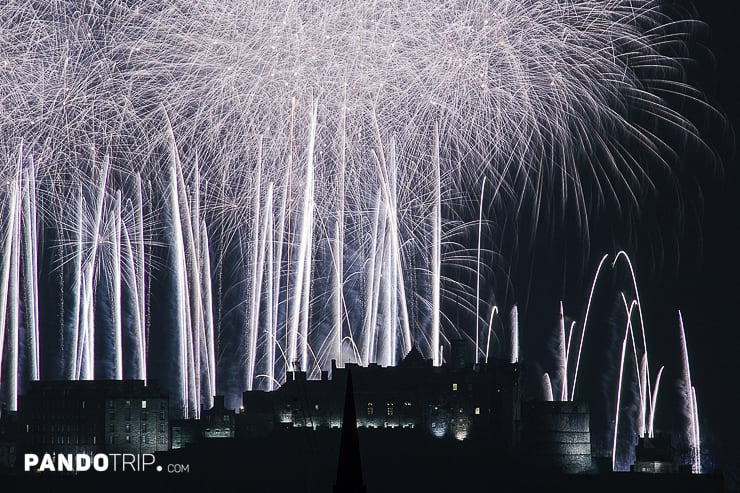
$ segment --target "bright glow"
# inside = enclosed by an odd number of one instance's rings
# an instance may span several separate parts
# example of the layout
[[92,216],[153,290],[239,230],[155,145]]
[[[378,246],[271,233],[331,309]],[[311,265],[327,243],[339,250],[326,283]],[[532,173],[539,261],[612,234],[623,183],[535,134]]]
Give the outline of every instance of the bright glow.
[[[330,367],[330,361],[393,364],[414,346],[439,367],[448,341],[447,291],[464,294],[461,305],[476,313],[475,334],[475,361],[480,357],[481,252],[492,246],[478,245],[475,291],[446,276],[449,267],[471,268],[473,254],[455,255],[459,197],[482,182],[478,227],[481,231],[484,198],[504,211],[527,207],[538,221],[543,197],[582,204],[583,180],[595,180],[612,203],[648,176],[650,158],[660,162],[668,152],[658,129],[665,127],[696,137],[690,121],[668,105],[680,93],[691,99],[696,93],[681,80],[683,60],[671,58],[687,24],[674,22],[647,0],[446,2],[419,0],[395,3],[329,0],[255,2],[199,0],[115,2],[108,9],[93,1],[4,1],[0,6],[0,85],[3,89],[1,180],[7,184],[0,201],[0,265],[1,387],[14,410],[20,378],[41,378],[40,347],[59,341],[39,341],[38,285],[54,285],[39,261],[40,225],[48,225],[59,246],[52,260],[65,301],[57,314],[65,350],[56,373],[68,379],[150,378],[150,341],[168,341],[173,396],[185,416],[196,417],[219,387],[233,397],[248,389],[272,389],[299,368],[311,379]],[[158,302],[170,307],[167,324],[151,324],[151,290],[162,278],[172,281]],[[512,320],[510,362],[519,360],[518,327]],[[574,398],[587,312],[582,328],[570,398]],[[32,367],[27,377],[18,376],[20,361]],[[112,309],[109,317],[96,308],[103,303]],[[326,306],[327,317],[313,316]]]

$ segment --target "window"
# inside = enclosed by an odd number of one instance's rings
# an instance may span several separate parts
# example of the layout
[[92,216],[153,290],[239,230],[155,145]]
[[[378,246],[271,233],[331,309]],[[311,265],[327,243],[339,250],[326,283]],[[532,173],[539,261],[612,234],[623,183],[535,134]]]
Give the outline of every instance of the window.
[[147,402],[146,400],[142,400],[141,403],[141,407],[142,409],[146,409],[147,407]]
[[143,433],[147,433],[148,429],[147,423],[142,423],[141,426],[141,432]]
[[142,412],[141,415],[141,420],[143,421],[147,421],[148,417],[148,413],[146,412]]
[[126,423],[125,426],[125,431],[130,433],[131,431],[131,425],[130,423]]
[[108,400],[108,407],[109,409],[113,409],[114,407],[114,401],[110,400],[109,402]]
[[111,435],[110,438],[110,444],[115,444],[115,436]]
[[160,411],[160,415],[159,418],[160,420],[164,420],[165,419],[165,415],[164,411]]
[[115,419],[115,413],[111,412],[109,414],[109,419],[110,421],[114,421]]
[[159,423],[159,431],[160,433],[164,433],[165,431],[165,424],[163,423]]
[[387,403],[387,416],[393,416],[394,410],[393,405],[394,407],[393,403]]
[[158,443],[160,444],[164,444],[166,443],[164,435],[159,435],[158,439]]
[[114,422],[111,422],[109,425],[109,432],[115,432],[115,426]]
[[130,400],[126,400],[125,403],[125,408],[130,409],[131,407],[131,402]]
[[480,415],[480,407],[475,407],[475,415]]
[[369,402],[367,406],[367,414],[368,416],[372,416],[374,414],[373,403],[371,402]]
[[126,438],[125,436],[126,443],[131,443],[131,437],[130,435],[126,435]]
[[456,391],[458,390],[458,386],[457,383],[453,383],[452,386],[452,391]]

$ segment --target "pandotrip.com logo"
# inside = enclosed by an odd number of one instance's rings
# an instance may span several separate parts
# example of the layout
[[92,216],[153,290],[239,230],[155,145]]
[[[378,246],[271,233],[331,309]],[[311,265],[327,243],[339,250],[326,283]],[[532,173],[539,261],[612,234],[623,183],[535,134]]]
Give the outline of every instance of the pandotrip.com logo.
[[189,464],[156,464],[155,454],[112,453],[108,454],[100,453],[92,455],[84,453],[66,454],[41,454],[25,453],[23,462],[25,472],[49,473],[114,472],[166,472],[171,474],[190,473]]

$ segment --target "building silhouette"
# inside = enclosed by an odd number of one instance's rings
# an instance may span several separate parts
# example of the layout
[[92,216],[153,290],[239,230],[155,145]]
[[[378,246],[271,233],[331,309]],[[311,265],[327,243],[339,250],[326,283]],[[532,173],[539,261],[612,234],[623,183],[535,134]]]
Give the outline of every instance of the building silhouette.
[[510,450],[518,447],[521,403],[519,365],[499,362],[479,365],[450,364],[434,367],[431,360],[424,360],[417,350],[413,349],[396,367],[383,367],[374,364],[364,367],[354,364],[338,367],[332,362],[331,375],[323,371],[319,380],[309,380],[305,372],[289,372],[285,383],[273,392],[250,391],[243,394],[243,410],[237,417],[237,437],[245,437],[269,434],[275,428],[311,428],[315,429],[340,428],[342,424],[344,390],[348,373],[352,372],[358,429],[396,428],[421,430],[439,439],[466,440],[472,432],[494,438],[501,449]]
[[27,392],[19,400],[19,447],[24,453],[93,454],[101,452],[118,453],[151,453],[169,450],[169,401],[167,395],[156,389],[147,386],[141,380],[127,380],[121,381],[100,380],[96,381],[30,381]]

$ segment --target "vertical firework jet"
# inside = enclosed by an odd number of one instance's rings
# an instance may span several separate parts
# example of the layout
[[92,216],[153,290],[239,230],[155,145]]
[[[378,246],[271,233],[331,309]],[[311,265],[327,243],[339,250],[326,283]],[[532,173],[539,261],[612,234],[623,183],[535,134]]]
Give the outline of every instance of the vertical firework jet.
[[[244,389],[273,389],[293,368],[316,374],[333,360],[393,365],[414,346],[438,366],[449,343],[446,330],[460,331],[475,343],[475,361],[481,359],[480,300],[489,283],[481,277],[481,254],[496,248],[478,243],[477,253],[449,239],[469,189],[481,187],[477,230],[493,207],[519,212],[529,205],[536,223],[546,198],[576,205],[579,216],[587,216],[585,189],[595,182],[603,199],[617,206],[636,205],[636,192],[651,178],[640,162],[661,161],[672,152],[663,129],[694,139],[698,133],[689,120],[670,105],[677,93],[701,100],[701,95],[681,80],[683,28],[653,1],[473,1],[461,5],[419,0],[391,6],[384,2],[331,1],[223,2],[196,0],[85,2],[27,0],[0,5],[0,83],[3,105],[0,117],[3,189],[0,193],[4,252],[0,268],[0,391],[10,403],[17,397],[19,334],[27,341],[22,358],[32,368],[20,378],[143,378],[169,381],[184,414],[195,416],[217,391],[234,400]],[[63,306],[56,315],[59,332],[42,328],[39,306]],[[44,361],[38,350],[42,339],[65,349],[59,364]],[[449,323],[451,310],[475,317],[475,336]],[[68,288],[48,303],[39,287],[54,275]],[[587,315],[581,328],[572,382],[559,395],[574,397]],[[519,361],[518,327],[513,313],[510,362]],[[456,279],[475,263],[475,288]],[[654,408],[647,378],[643,409]],[[53,269],[37,259],[54,255]],[[450,305],[453,298],[464,299],[465,309]],[[483,200],[486,183],[491,183],[490,202]],[[484,351],[489,357],[491,321]],[[43,238],[59,238],[53,249]]]

